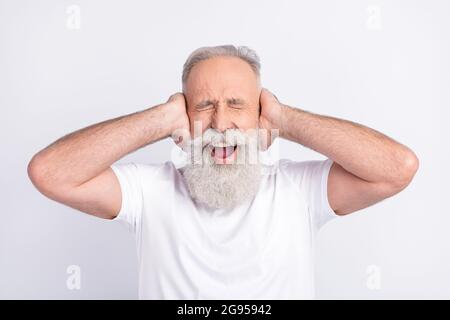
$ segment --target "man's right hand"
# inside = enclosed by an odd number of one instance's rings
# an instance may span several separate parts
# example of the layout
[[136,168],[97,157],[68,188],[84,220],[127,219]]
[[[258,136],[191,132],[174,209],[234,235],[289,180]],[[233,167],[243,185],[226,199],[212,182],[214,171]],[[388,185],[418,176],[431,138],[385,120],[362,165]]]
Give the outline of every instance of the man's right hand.
[[189,133],[189,119],[187,115],[185,99],[183,93],[177,93],[170,96],[167,102],[151,108],[128,115],[98,123],[64,136],[39,152],[33,157],[28,166],[28,174],[32,182],[41,193],[50,198],[61,203],[89,214],[108,219],[116,218],[121,206],[121,189],[118,180],[110,166],[126,155],[142,147],[173,135],[184,136]]
[[168,101],[164,104],[168,117],[167,116],[168,121],[167,125],[169,129],[169,134],[177,145],[179,145],[184,141],[189,138],[190,133],[190,127],[189,120],[186,109],[186,102],[185,97],[183,93],[177,92],[169,97]]

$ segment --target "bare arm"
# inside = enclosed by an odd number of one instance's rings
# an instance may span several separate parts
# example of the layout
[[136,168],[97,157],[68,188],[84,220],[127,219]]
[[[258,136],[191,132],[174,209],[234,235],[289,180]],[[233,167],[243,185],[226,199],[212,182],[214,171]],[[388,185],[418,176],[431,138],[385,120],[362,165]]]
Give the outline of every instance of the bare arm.
[[119,211],[121,204],[121,193],[119,184],[110,166],[125,155],[147,145],[170,136],[174,130],[185,127],[187,122],[184,99],[183,94],[175,94],[170,97],[168,102],[145,110],[96,124],[66,135],[39,152],[33,157],[28,166],[28,173],[31,180],[38,190],[49,198],[90,214],[100,217],[110,219],[114,218]]
[[328,197],[331,206],[337,214],[347,214],[369,206],[401,191],[410,183],[418,168],[418,157],[407,147],[377,131],[353,122],[316,114],[287,106],[280,103],[270,92],[263,90],[262,97],[265,105],[272,105],[271,125],[280,129],[280,136],[287,139],[301,144],[326,156],[334,161],[328,180]]

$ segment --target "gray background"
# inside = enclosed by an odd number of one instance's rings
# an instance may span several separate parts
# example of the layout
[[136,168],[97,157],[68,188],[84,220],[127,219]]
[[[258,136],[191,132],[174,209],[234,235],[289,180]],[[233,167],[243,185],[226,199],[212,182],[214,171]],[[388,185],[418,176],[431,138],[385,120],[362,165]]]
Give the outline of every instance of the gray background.
[[[229,43],[250,46],[260,54],[263,64],[263,84],[274,92],[284,103],[362,123],[385,133],[412,148],[420,158],[421,167],[414,181],[404,192],[377,205],[325,225],[320,236],[317,266],[317,298],[450,298],[450,243],[448,199],[449,158],[450,46],[450,1],[440,1],[123,1],[10,1],[0,0],[0,73],[1,147],[0,298],[125,299],[137,297],[137,264],[133,237],[122,225],[88,216],[44,198],[33,188],[26,175],[26,165],[34,153],[62,135],[90,124],[145,108],[165,101],[170,94],[179,90],[182,64],[189,53],[199,46]],[[167,140],[143,149],[121,160],[153,163],[169,160],[175,145]],[[294,160],[323,159],[322,155],[286,141],[279,141],[280,155]],[[81,269],[81,290],[68,290],[66,268],[77,264]],[[81,11],[80,29],[74,29],[71,11],[66,11],[69,5],[78,5]],[[368,285],[374,275],[375,268],[379,286]]]

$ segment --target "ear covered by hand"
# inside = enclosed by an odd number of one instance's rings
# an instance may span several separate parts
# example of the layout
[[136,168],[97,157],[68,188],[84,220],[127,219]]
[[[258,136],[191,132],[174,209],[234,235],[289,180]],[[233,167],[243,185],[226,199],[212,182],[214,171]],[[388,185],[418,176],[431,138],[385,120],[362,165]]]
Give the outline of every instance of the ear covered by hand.
[[176,144],[181,147],[183,143],[188,141],[190,137],[190,125],[186,107],[186,100],[184,94],[180,92],[171,95],[163,106],[167,109],[167,117],[165,117],[166,124],[170,129],[169,133],[173,139]]
[[[281,122],[283,107],[275,95],[266,88],[262,88],[259,96],[260,107],[259,122],[260,146],[262,150],[267,150],[279,134],[279,130],[281,130]],[[162,105],[167,111],[165,120],[171,136],[176,144],[181,147],[190,139],[190,123],[186,108],[186,100],[184,94],[180,92],[177,92],[169,97],[166,103]]]
[[283,106],[279,101],[275,95],[266,88],[262,88],[260,95],[260,114],[259,118],[260,138],[260,145],[262,150],[267,150],[273,142],[278,135],[279,137],[279,131],[281,128],[281,118],[282,114]]

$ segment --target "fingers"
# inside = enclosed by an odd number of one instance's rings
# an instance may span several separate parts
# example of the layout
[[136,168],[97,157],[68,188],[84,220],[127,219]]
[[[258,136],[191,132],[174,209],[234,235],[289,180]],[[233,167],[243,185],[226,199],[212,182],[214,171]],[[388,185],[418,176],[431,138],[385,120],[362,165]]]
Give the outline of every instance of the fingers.
[[258,142],[259,148],[261,151],[265,151],[269,148],[272,143],[272,139],[270,131],[263,129],[264,130],[259,130],[258,135]]
[[186,152],[190,149],[189,148],[191,141],[191,136],[189,130],[188,130],[184,128],[180,128],[176,130],[172,136],[173,139],[176,145]]
[[262,88],[260,96],[260,101],[262,100],[269,102],[272,100],[278,102],[279,102],[279,100],[276,96],[275,94],[274,94],[269,90],[265,88]]
[[179,92],[172,94],[169,98],[167,102],[172,102],[183,101],[185,104],[185,98],[183,93]]

